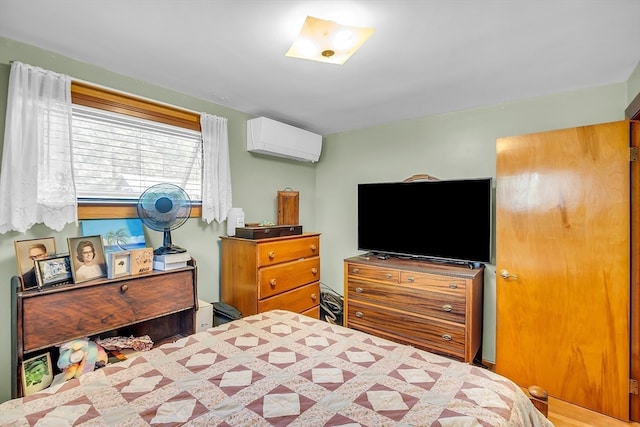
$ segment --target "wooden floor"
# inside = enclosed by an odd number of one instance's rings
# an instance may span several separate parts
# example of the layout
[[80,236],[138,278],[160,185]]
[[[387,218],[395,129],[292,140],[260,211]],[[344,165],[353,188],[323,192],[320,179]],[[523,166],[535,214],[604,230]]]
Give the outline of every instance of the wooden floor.
[[548,415],[548,419],[553,423],[555,427],[640,427],[640,423],[633,422],[629,423],[605,416],[571,404],[549,397]]

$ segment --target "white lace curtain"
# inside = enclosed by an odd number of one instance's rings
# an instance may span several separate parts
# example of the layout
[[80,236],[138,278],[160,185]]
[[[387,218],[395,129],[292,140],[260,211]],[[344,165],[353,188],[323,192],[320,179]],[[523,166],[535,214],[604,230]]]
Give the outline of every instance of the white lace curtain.
[[220,223],[227,219],[227,215],[232,206],[232,197],[228,140],[227,119],[207,114],[201,113],[200,119],[203,142],[203,171],[202,194],[202,218],[209,223],[214,220]]
[[[73,174],[71,129],[72,111],[70,77],[18,62],[13,62],[10,73],[3,153],[0,177],[0,233],[11,231],[23,232],[39,222],[56,231],[61,231],[67,223],[77,223],[77,199]],[[214,220],[220,222],[225,220],[232,205],[227,119],[202,113],[201,122],[203,147],[202,218],[209,223]]]
[[71,94],[69,77],[46,70],[13,61],[10,72],[2,162],[0,173],[0,233],[14,230],[24,232],[36,223],[41,223],[58,232],[68,223],[77,222],[77,202],[72,169],[71,124]]

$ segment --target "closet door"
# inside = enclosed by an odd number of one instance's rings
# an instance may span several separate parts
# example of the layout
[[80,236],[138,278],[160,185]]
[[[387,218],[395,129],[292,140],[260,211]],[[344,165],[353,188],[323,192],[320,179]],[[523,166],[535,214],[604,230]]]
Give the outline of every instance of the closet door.
[[629,122],[625,121],[497,139],[496,235],[496,281],[497,293],[496,370],[522,386],[535,384],[543,387],[554,397],[623,420],[629,418],[630,246],[630,199]]

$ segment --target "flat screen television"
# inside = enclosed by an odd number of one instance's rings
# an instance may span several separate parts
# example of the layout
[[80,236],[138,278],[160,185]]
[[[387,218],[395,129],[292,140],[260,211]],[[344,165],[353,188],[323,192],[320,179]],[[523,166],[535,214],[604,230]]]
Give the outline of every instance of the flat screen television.
[[471,179],[403,182],[371,183],[358,183],[358,249],[381,255],[394,255],[466,263],[491,263],[492,227],[492,177]]

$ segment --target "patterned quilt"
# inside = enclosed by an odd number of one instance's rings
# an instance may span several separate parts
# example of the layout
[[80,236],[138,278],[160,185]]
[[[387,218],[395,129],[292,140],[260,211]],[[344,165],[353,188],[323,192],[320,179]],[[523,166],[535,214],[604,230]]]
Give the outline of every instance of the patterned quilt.
[[149,425],[228,426],[534,426],[553,426],[533,406],[520,388],[510,381],[485,369],[398,344],[363,333],[283,310],[276,310],[236,320],[161,346],[130,359],[113,364],[29,396],[0,404],[0,426],[144,426]]

